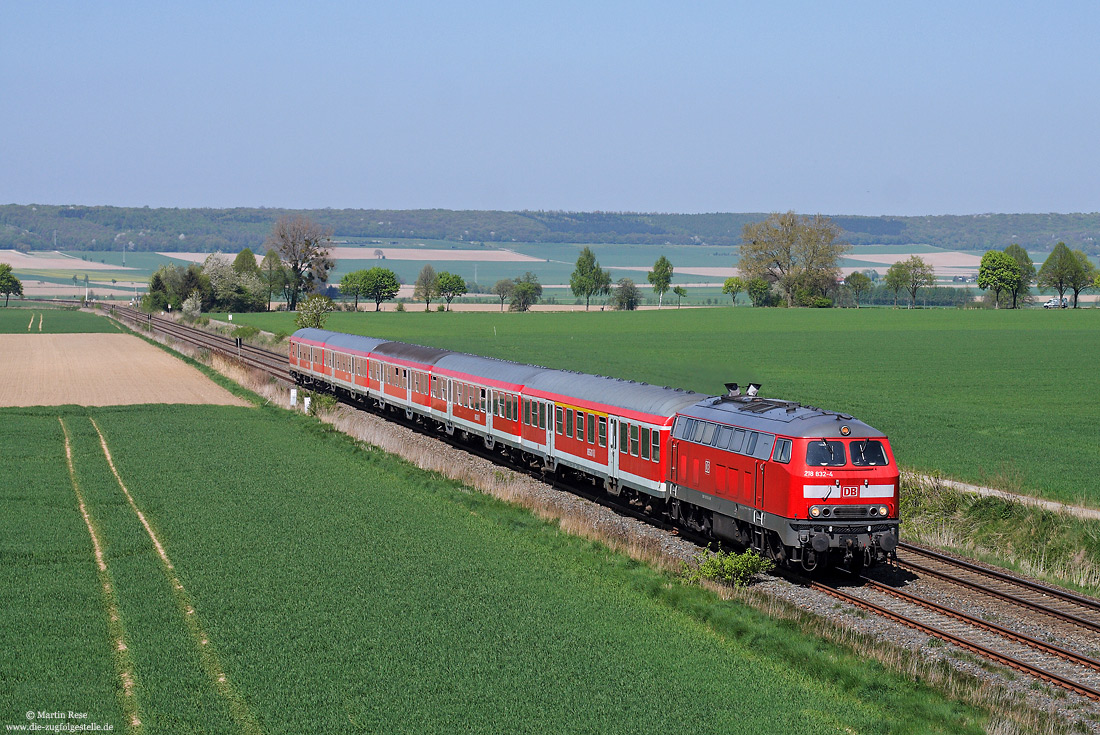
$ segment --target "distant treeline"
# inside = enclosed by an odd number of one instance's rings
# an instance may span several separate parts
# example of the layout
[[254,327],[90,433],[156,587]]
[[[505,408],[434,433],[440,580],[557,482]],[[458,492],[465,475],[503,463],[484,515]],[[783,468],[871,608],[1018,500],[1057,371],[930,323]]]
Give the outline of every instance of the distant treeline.
[[[766,213],[652,214],[609,212],[398,210],[341,209],[299,210],[256,208],[210,209],[138,208],[100,206],[0,205],[0,249],[40,250],[57,248],[76,250],[117,250],[132,242],[134,251],[213,251],[236,252],[248,247],[258,251],[278,216],[301,213],[333,229],[336,238],[416,238],[486,243],[537,242],[739,245],[744,224],[765,219]],[[899,245],[926,244],[951,249],[978,250],[1001,249],[1014,242],[1030,250],[1045,250],[1060,241],[1091,254],[1100,254],[1100,213],[1083,214],[997,214],[908,217],[833,216],[833,220],[843,229],[842,238],[853,244]]]

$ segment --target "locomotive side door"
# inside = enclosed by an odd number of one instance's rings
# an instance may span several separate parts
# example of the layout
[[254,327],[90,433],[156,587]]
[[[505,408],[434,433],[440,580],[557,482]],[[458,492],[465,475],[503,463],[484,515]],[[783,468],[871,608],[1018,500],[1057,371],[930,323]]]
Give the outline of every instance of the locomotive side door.
[[764,473],[765,463],[761,461],[754,462],[756,466],[755,475],[755,506],[763,510],[764,498]]

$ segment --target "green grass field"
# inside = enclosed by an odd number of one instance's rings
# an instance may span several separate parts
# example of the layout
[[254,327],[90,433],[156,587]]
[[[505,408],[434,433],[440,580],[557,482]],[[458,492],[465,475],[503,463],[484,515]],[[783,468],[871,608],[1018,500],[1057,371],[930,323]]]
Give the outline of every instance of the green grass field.
[[[137,711],[148,732],[241,732],[251,720],[265,732],[801,732],[982,732],[985,716],[784,624],[562,532],[528,513],[356,444],[311,419],[273,408],[147,406],[94,409],[1,409],[0,435],[6,473],[26,480],[0,487],[0,585],[6,590],[0,615],[8,721],[20,721],[28,709],[73,709],[121,729],[126,715],[91,543],[66,471],[61,415],[71,435],[76,476],[99,535],[132,667]],[[101,426],[119,473],[175,567],[168,572],[108,469],[91,417]],[[182,584],[193,613],[186,612],[172,581]],[[212,656],[226,682],[211,675]]]
[[0,333],[32,334],[83,333],[117,332],[118,330],[111,322],[100,316],[89,313],[62,309],[34,307],[25,304],[23,308],[0,308]]
[[[851,413],[890,435],[900,465],[1063,501],[1100,505],[1096,418],[1100,405],[1096,368],[1100,361],[1100,312],[1094,310],[1042,311],[899,310],[889,309],[832,310],[738,309],[669,310],[631,313],[392,313],[330,314],[328,328],[527,362],[692,389],[716,395],[724,382],[761,382],[763,394]],[[272,331],[294,331],[293,314],[235,314],[235,320]]]

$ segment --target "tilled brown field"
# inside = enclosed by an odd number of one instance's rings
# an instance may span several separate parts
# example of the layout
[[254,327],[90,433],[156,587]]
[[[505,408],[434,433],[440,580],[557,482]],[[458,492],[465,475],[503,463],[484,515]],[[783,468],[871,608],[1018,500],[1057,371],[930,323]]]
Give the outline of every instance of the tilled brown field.
[[189,365],[132,335],[117,334],[0,334],[0,406],[84,405],[95,406],[156,403],[248,405]]

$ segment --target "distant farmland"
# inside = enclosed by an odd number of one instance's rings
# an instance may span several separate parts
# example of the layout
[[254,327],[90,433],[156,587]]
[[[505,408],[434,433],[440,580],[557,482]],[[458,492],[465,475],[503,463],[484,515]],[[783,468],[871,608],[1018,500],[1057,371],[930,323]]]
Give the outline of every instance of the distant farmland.
[[[1063,501],[1100,504],[1096,417],[1100,406],[1095,370],[1100,361],[1100,311],[823,310],[735,309],[624,313],[499,314],[495,313],[336,313],[329,317],[328,328],[719,394],[724,382],[761,381],[764,394],[851,413],[890,435],[901,465]],[[235,315],[235,321],[274,331],[294,331],[293,314]]]

